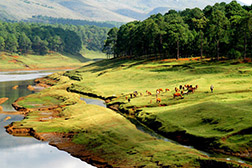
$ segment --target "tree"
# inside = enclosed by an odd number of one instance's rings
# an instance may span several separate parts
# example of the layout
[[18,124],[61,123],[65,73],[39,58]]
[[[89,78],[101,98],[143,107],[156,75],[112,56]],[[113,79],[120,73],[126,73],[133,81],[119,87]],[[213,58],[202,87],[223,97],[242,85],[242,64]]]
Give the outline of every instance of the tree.
[[200,17],[202,18],[192,18],[192,21],[195,25],[196,30],[199,30],[201,42],[201,60],[203,56],[203,43],[204,33],[203,31],[207,24],[208,20],[205,16]]
[[191,32],[190,33],[189,27],[188,25],[184,23],[183,18],[177,14],[169,14],[168,16],[167,14],[165,19],[167,23],[168,23],[166,28],[167,34],[170,40],[170,44],[172,44],[176,43],[177,53],[177,59],[181,58],[180,57],[180,49],[179,51],[180,46],[180,42],[186,43],[189,37]]
[[116,56],[116,48],[117,36],[118,28],[115,27],[113,28],[109,31],[107,35],[108,35],[107,40],[105,42],[104,48],[103,50],[108,56],[113,54],[115,58]]
[[0,36],[0,51],[3,51],[5,48],[5,42],[4,38]]
[[243,57],[245,60],[247,53],[247,40],[250,35],[251,38],[252,26],[252,12],[243,11],[240,15],[238,15],[232,16],[232,23],[235,27],[236,25],[236,33],[240,35],[239,36],[243,38],[243,44],[244,48]]
[[17,52],[18,44],[18,42],[16,36],[13,34],[9,34],[8,33],[7,38],[5,42],[6,50],[10,52]]
[[28,38],[24,32],[22,32],[21,35],[20,35],[18,40],[19,48],[20,49],[22,53],[27,53],[29,49],[30,51],[31,48],[31,44],[32,44],[30,39]]
[[48,41],[48,46],[52,51],[61,52],[63,51],[63,42],[60,36],[55,35],[55,36],[49,38]]
[[227,31],[229,27],[229,20],[228,20],[223,12],[219,10],[216,10],[212,12],[208,26],[209,27],[208,30],[209,36],[211,41],[214,41],[216,44],[217,56],[217,60],[219,60],[220,54],[220,42],[224,42],[227,43],[228,41],[228,36]]

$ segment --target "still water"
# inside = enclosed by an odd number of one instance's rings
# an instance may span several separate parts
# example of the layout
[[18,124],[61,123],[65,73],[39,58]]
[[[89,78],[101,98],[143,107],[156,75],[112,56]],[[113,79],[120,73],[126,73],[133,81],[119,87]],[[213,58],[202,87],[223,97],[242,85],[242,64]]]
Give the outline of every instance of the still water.
[[[15,137],[10,135],[6,132],[4,127],[12,122],[22,120],[23,116],[16,115],[12,115],[0,114],[0,167],[3,168],[35,168],[33,167],[40,168],[92,168],[94,167],[84,162],[79,159],[73,157],[69,154],[67,152],[61,151],[54,147],[50,146],[47,142],[43,142],[39,141],[34,138],[30,137]],[[50,74],[54,72],[38,71],[24,71],[20,72],[0,72],[0,98],[4,97],[8,97],[10,99],[1,105],[5,112],[15,111],[11,105],[17,98],[25,96],[33,93],[27,89],[27,85],[32,85],[34,84],[33,80],[36,78],[42,77]],[[4,118],[11,115],[11,119],[5,122],[4,123]],[[11,88],[16,85],[19,85],[18,89],[14,90]]]

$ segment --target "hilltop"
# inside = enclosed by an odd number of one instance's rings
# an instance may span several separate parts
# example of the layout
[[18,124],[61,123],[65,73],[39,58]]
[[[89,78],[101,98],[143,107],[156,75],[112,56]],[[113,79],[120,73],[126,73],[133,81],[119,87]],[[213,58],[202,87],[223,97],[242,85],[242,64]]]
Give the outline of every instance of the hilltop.
[[115,0],[73,0],[69,1],[63,0],[14,0],[10,1],[0,1],[0,19],[5,20],[25,20],[39,15],[60,18],[79,19],[83,20],[104,21],[109,21],[128,22],[134,20],[141,20],[147,18],[149,15],[159,13],[164,13],[171,9],[179,10],[187,8],[191,8],[196,7],[203,8],[208,5],[212,5],[217,2],[229,2],[232,0],[208,0],[204,1],[198,0],[194,1],[184,0],[150,0],[146,1],[142,0],[131,1]]

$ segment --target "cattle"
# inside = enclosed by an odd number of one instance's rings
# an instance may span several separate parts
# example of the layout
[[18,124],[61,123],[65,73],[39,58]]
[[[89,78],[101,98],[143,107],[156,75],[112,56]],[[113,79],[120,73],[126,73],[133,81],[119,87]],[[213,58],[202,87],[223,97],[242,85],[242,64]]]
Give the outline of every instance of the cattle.
[[177,97],[181,97],[181,99],[185,98],[179,93],[177,92],[173,94],[173,98]]
[[157,98],[156,101],[158,103],[162,102],[161,101],[161,98]]
[[170,91],[167,87],[165,90],[166,92]]
[[175,92],[176,92],[180,91],[176,86],[175,88]]

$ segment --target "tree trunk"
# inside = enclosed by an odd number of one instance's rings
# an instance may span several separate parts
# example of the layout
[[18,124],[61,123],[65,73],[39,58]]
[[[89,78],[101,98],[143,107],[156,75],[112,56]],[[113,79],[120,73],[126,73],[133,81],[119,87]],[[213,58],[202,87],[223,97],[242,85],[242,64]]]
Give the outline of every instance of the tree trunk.
[[179,40],[177,40],[177,59],[179,59],[180,52],[179,51]]
[[203,57],[203,32],[201,32],[201,60]]
[[219,40],[217,40],[217,60],[219,60],[219,51],[220,49],[219,44]]
[[247,39],[246,32],[244,32],[244,59],[246,59],[246,55],[247,45]]

